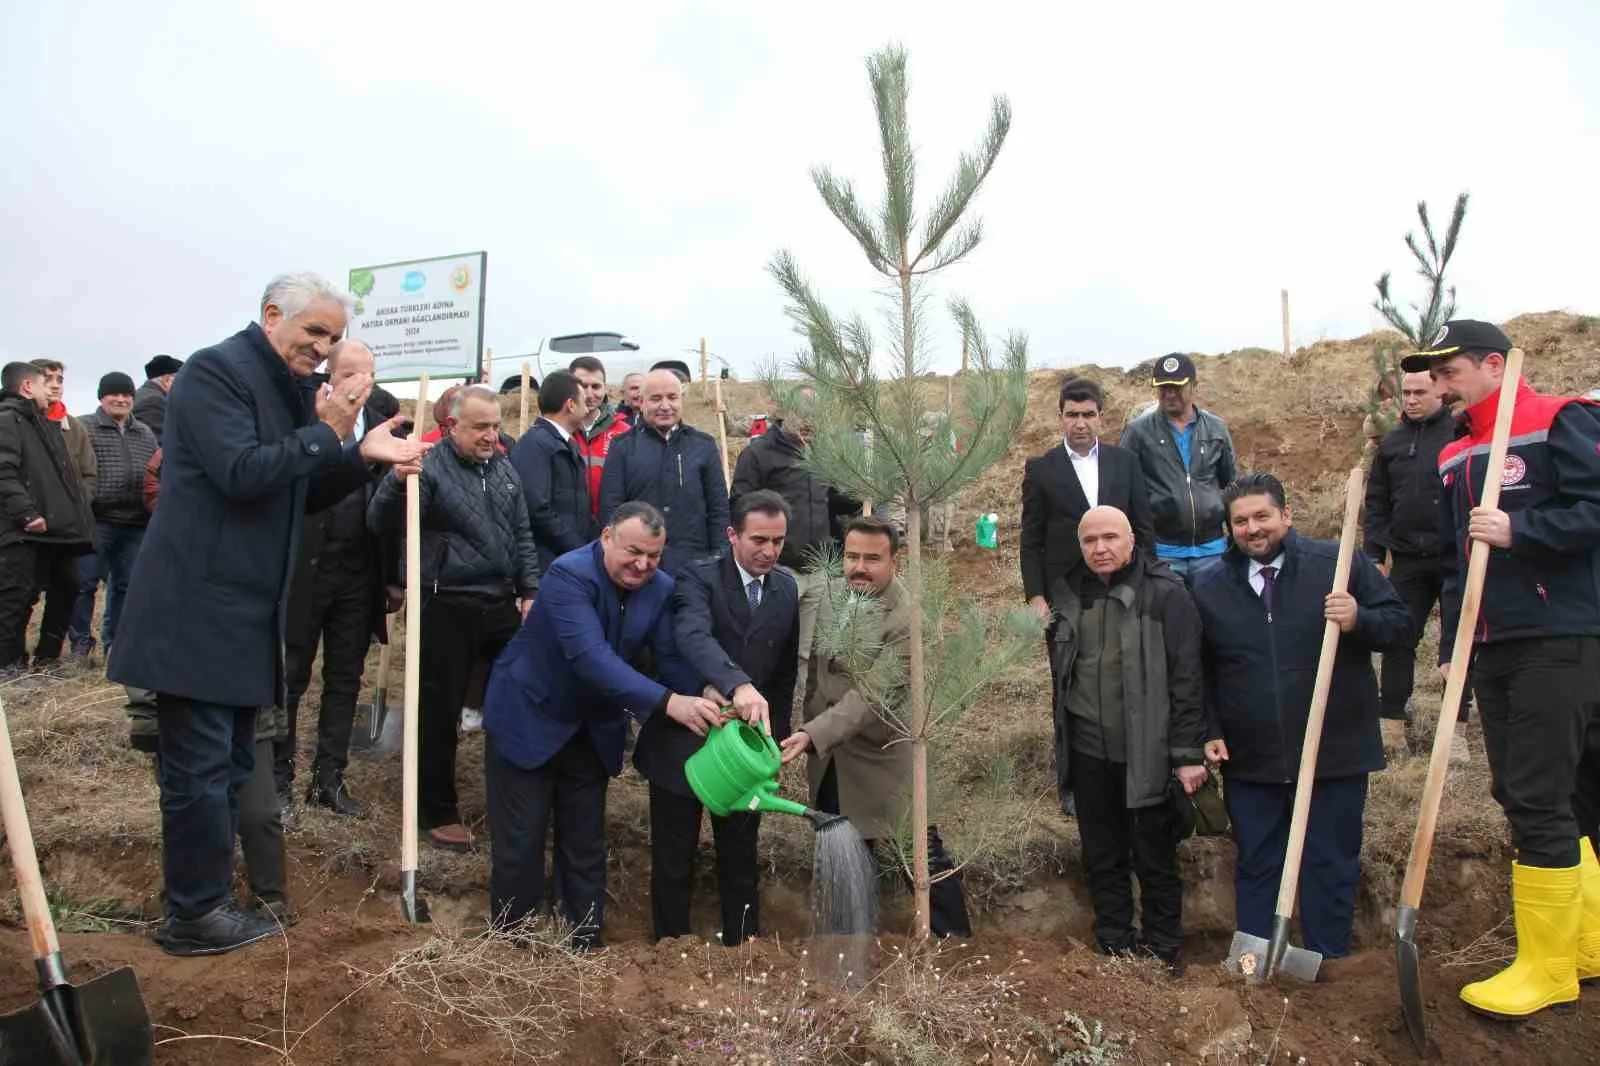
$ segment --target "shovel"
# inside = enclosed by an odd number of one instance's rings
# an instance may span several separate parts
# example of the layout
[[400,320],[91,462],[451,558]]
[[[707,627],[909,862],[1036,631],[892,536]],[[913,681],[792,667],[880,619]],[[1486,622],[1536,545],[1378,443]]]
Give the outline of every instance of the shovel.
[[4,712],[0,706],[0,810],[24,915],[30,933],[41,995],[38,1002],[0,1017],[0,1066],[145,1066],[154,1062],[153,1028],[133,969],[124,966],[78,986],[70,984],[44,890]]
[[[1419,1053],[1426,1053],[1427,1041],[1419,951],[1415,940],[1418,912],[1435,833],[1437,817],[1446,778],[1453,727],[1452,718],[1464,694],[1490,550],[1488,543],[1474,540],[1471,544],[1458,624],[1417,823],[1397,911],[1396,940],[1397,973],[1403,1018],[1408,1032]],[[1521,381],[1523,352],[1515,347],[1508,351],[1479,506],[1498,508],[1516,394]]]
[[[422,592],[420,483],[418,475],[406,479],[406,568],[404,706],[402,728],[402,848],[400,867],[402,913],[409,923],[420,924],[430,920],[427,901],[418,895],[416,881],[418,861],[419,707],[420,676],[419,670]],[[427,402],[428,376],[424,372],[420,377],[417,404],[419,436]]]
[[[1296,902],[1304,841],[1307,830],[1325,714],[1331,687],[1340,636],[1339,624],[1329,621],[1325,627],[1304,738],[1283,870],[1270,940],[1236,930],[1225,966],[1251,983],[1266,981],[1281,971],[1301,980],[1315,982],[1322,959],[1320,953],[1289,944],[1289,924]],[[1364,476],[1360,467],[1349,471],[1342,528],[1331,593],[1347,592],[1354,551],[1356,530],[1364,489]]]
[[364,727],[352,738],[352,749],[367,758],[376,759],[386,758],[401,748],[401,724],[398,718],[392,719],[388,716],[387,690],[391,667],[392,643],[385,643],[380,652],[377,686],[372,703],[358,705],[357,716],[364,715]]

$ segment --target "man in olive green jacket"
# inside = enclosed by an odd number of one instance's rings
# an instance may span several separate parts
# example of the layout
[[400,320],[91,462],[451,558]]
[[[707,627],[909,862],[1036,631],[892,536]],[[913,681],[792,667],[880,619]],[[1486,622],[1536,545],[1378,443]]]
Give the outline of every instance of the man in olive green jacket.
[[[809,661],[806,702],[798,726],[782,746],[785,763],[807,752],[812,807],[847,817],[870,846],[880,839],[891,836],[908,816],[912,770],[911,745],[894,742],[903,737],[857,680],[860,669],[881,670],[880,665],[849,664],[825,651],[835,612],[851,600],[840,600],[841,590],[830,589],[819,610],[817,645]],[[845,577],[851,595],[877,598],[883,613],[868,616],[881,625],[881,634],[861,635],[863,644],[878,648],[877,657],[890,656],[901,660],[899,668],[887,667],[884,675],[903,679],[910,646],[911,598],[897,575],[898,532],[887,521],[860,516],[846,523],[843,554]],[[972,935],[961,881],[931,820],[928,832],[930,876],[949,872],[930,886],[931,930],[937,937]]]

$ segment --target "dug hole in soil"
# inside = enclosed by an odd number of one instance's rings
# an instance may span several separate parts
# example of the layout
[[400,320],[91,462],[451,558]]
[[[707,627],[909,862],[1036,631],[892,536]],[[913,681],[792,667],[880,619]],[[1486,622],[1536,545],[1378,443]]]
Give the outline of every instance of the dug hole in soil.
[[[1234,927],[1231,844],[1210,839],[1183,844],[1187,973],[1174,980],[1153,965],[1108,959],[1090,952],[1090,910],[1077,855],[1076,825],[1054,813],[1042,657],[985,702],[945,747],[957,760],[939,819],[948,841],[997,839],[1003,854],[962,847],[977,933],[971,942],[912,951],[907,896],[892,877],[880,884],[880,928],[864,975],[839,983],[837,944],[809,940],[810,830],[775,815],[763,822],[764,939],[732,950],[719,947],[709,842],[701,858],[693,937],[652,945],[649,930],[646,793],[630,768],[612,787],[608,815],[612,845],[606,951],[583,965],[553,954],[474,945],[487,913],[480,737],[464,738],[458,762],[465,814],[484,850],[465,858],[422,850],[421,882],[436,919],[431,927],[406,926],[397,907],[398,762],[352,761],[351,788],[370,808],[359,822],[303,809],[288,837],[293,899],[301,918],[285,937],[214,959],[170,959],[147,938],[160,909],[159,815],[149,760],[126,748],[120,690],[94,671],[45,691],[1,688],[70,973],[78,982],[122,964],[137,970],[166,1064],[482,1064],[545,1059],[589,1066],[625,1062],[1105,1064],[1416,1063],[1401,1023],[1390,930],[1426,766],[1416,758],[1372,778],[1354,957],[1325,965],[1323,982],[1248,988],[1219,968]],[[1451,772],[1419,925],[1433,1062],[1573,1065],[1600,1061],[1599,989],[1586,989],[1575,1010],[1508,1025],[1474,1017],[1456,999],[1460,986],[1493,973],[1512,952],[1508,893],[1510,852],[1473,726],[1476,762]],[[1243,466],[1278,471],[1290,488],[1297,526],[1315,536],[1334,535],[1345,471],[1356,458],[1373,338],[1303,348],[1290,359],[1242,352],[1200,361],[1205,403],[1230,419]],[[1053,411],[1059,372],[1036,373],[1017,446],[958,501],[951,566],[959,585],[993,609],[1021,602],[1014,538],[1021,461],[1058,440]],[[1517,318],[1505,328],[1533,356],[1533,383],[1549,392],[1583,392],[1600,377],[1600,359],[1575,317],[1552,313]],[[0,933],[0,1010],[18,1009],[37,998],[29,943],[12,893]],[[1107,390],[1106,440],[1150,393],[1138,371],[1088,369]],[[972,546],[975,515],[992,510],[1002,515],[998,553]],[[768,410],[758,386],[731,382],[724,391],[734,413]],[[1415,705],[1427,723],[1438,704],[1438,683],[1422,670]],[[709,399],[690,395],[686,421],[714,426]],[[1007,806],[975,798],[985,774],[1002,782]],[[1010,777],[961,761],[975,754],[1004,755]],[[398,705],[401,663],[395,663],[390,704]],[[305,744],[317,716],[302,714]]]

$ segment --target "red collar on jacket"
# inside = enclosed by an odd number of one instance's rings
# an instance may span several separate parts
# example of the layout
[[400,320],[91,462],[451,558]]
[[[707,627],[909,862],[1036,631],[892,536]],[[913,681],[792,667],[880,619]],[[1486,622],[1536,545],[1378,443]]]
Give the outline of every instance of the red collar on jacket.
[[46,416],[49,420],[58,422],[63,420],[67,415],[67,409],[65,405],[62,401],[53,401],[46,411]]
[[[1515,401],[1510,435],[1513,445],[1520,438],[1547,431],[1562,408],[1573,402],[1585,402],[1573,397],[1544,395],[1536,392],[1525,380],[1520,381]],[[1486,444],[1491,441],[1500,393],[1499,389],[1466,410],[1457,421],[1468,430],[1441,450],[1438,464],[1441,470],[1463,452]]]

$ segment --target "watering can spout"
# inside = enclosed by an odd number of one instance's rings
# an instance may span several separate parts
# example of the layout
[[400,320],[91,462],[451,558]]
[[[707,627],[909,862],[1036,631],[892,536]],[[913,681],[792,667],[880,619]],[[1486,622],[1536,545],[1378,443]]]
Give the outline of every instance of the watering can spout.
[[778,813],[799,816],[807,816],[811,813],[804,805],[776,794],[777,781],[766,781],[753,792],[749,802],[748,809],[766,813]]

